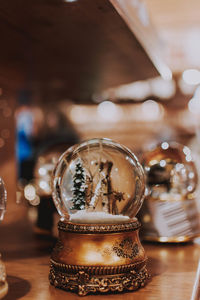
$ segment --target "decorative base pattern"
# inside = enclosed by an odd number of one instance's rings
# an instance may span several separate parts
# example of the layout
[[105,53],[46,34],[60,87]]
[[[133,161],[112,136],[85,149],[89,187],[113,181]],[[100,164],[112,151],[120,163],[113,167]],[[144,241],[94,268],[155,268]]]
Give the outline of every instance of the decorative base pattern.
[[139,229],[141,225],[139,221],[135,218],[134,220],[127,222],[119,224],[80,224],[68,222],[59,221],[58,225],[58,229],[62,231],[70,232],[89,233],[109,233],[122,232],[131,231]]
[[51,257],[51,262],[49,278],[51,284],[62,289],[75,292],[80,296],[84,296],[89,293],[122,292],[123,290],[132,291],[144,286],[149,276],[146,269],[146,262],[147,258],[144,250],[140,242],[138,233],[140,225],[136,218],[135,220],[121,224],[75,224],[68,222],[60,221],[58,225],[59,233],[59,239],[53,250]]
[[[84,296],[90,293],[94,293],[98,292],[102,293],[111,292],[122,292],[123,290],[132,291],[136,290],[144,286],[149,277],[145,264],[137,273],[134,269],[130,268],[128,272],[119,274],[111,275],[92,275],[85,271],[86,270],[81,270],[81,266],[79,266],[79,271],[73,273],[69,273],[64,272],[64,267],[62,263],[61,270],[58,265],[51,260],[51,265],[49,277],[50,283],[56,287],[66,290],[77,292],[79,296]],[[74,269],[73,266],[66,266],[66,269]],[[103,273],[107,273],[103,271],[104,267],[101,267]],[[114,267],[113,269],[114,273],[115,273]]]

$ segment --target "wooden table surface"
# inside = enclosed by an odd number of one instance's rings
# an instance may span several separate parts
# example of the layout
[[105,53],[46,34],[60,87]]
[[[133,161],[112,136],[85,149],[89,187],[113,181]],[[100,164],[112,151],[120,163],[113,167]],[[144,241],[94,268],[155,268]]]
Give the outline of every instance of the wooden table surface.
[[[33,228],[27,216],[28,216],[26,209],[22,206],[17,206],[7,211],[5,220],[0,227],[0,251],[6,265],[9,287],[9,291],[3,300],[52,300],[65,299],[72,300],[81,298],[75,294],[66,292],[55,288],[49,285],[48,277],[49,269],[49,259],[52,246],[55,241],[49,238],[36,237],[33,232]],[[112,299],[135,300],[156,300],[167,300],[171,299],[178,300],[186,300],[191,299],[200,253],[200,244],[196,243],[171,245],[148,243],[143,243],[145,249],[149,259],[148,268],[151,275],[151,279],[145,287],[135,292],[131,292],[122,294],[96,295],[88,295],[83,299],[93,299],[97,300],[102,299]],[[195,300],[199,299],[199,295]]]

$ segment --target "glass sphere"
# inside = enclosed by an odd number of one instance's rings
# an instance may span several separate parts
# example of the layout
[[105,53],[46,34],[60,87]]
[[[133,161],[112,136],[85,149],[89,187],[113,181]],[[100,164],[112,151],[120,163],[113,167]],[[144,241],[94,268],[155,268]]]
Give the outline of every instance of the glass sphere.
[[173,143],[164,142],[157,146],[152,150],[148,152],[144,155],[143,162],[143,166],[146,174],[147,180],[147,184],[151,197],[162,200],[168,200],[172,199],[177,200],[181,199],[186,198],[196,189],[197,181],[197,174],[195,166],[192,157],[190,149],[186,146],[182,145],[178,143]]
[[143,170],[137,159],[133,153],[125,147],[108,139],[91,139],[69,148],[60,158],[58,163],[54,170],[53,185],[53,198],[58,211],[62,218],[73,223],[119,223],[128,221],[136,215],[142,204],[144,195],[144,175]]
[[7,195],[7,194],[4,183],[1,177],[0,178],[0,221],[2,221],[3,220],[6,209]]

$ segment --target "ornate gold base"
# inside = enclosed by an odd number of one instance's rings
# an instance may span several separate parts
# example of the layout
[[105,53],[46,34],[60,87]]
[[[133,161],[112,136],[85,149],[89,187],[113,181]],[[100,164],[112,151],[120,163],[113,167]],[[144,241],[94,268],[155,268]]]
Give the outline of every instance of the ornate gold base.
[[[94,293],[98,292],[102,293],[109,292],[121,292],[124,290],[133,291],[139,288],[144,286],[149,276],[145,266],[141,270],[137,272],[131,269],[125,273],[113,275],[89,275],[89,272],[84,271],[80,269],[77,273],[73,274],[73,273],[64,272],[64,268],[63,265],[58,267],[59,266],[55,262],[51,261],[51,265],[49,277],[50,283],[56,287],[66,290],[77,292],[79,296],[84,296],[90,293]],[[70,268],[73,270],[75,266],[66,266],[66,270]]]
[[59,239],[53,251],[51,258],[51,264],[49,277],[50,283],[56,287],[66,290],[77,292],[81,296],[91,293],[100,292],[121,292],[124,290],[133,291],[145,285],[149,276],[146,269],[146,256],[138,236],[138,230],[140,225],[136,218],[134,221],[118,225],[100,225],[78,224],[66,223],[60,221],[58,225],[59,231]]

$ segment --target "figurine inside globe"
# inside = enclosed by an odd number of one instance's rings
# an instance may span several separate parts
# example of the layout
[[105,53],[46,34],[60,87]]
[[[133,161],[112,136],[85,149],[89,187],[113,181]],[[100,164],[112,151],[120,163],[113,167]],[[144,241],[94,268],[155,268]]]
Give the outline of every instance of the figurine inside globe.
[[53,185],[53,198],[58,211],[63,219],[75,223],[116,223],[125,222],[135,217],[142,204],[144,195],[144,174],[142,168],[134,154],[125,147],[108,139],[92,139],[74,146],[67,150],[60,158],[54,170]]
[[162,144],[157,146],[152,150],[146,153],[143,160],[143,164],[147,177],[147,184],[152,197],[162,200],[168,200],[172,199],[176,200],[185,199],[195,191],[197,183],[197,175],[195,166],[192,157],[190,149],[186,146],[182,145],[178,143],[173,143],[163,142]]

